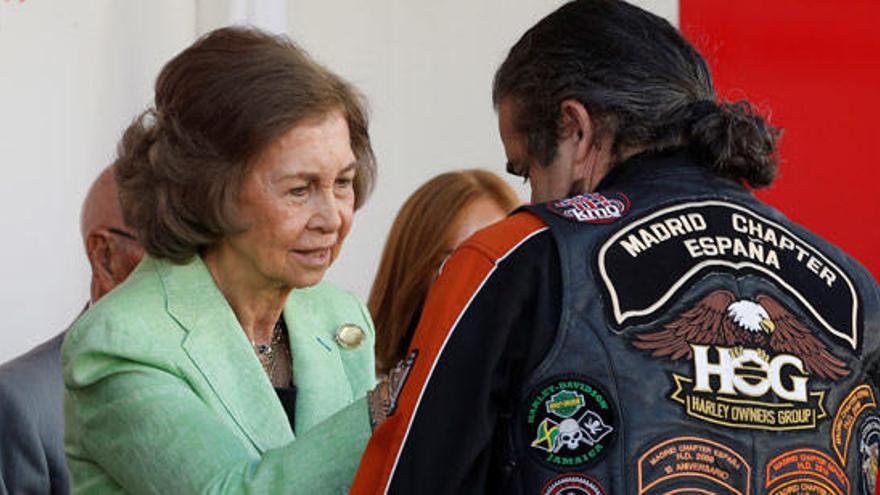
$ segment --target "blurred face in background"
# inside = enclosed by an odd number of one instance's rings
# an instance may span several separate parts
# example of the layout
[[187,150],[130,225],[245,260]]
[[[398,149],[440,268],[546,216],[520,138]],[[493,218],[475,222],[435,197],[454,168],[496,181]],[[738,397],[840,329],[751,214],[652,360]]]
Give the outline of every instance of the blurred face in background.
[[484,196],[471,201],[467,206],[463,208],[450,232],[450,241],[447,256],[453,252],[458,246],[477,231],[494,223],[504,218],[507,213],[495,200]]
[[92,274],[90,299],[93,304],[126,279],[140,261],[144,254],[144,250],[129,227],[125,224],[118,198],[118,192],[113,174],[115,169],[111,166],[107,168],[100,174],[91,187],[84,202],[81,214],[81,232]]
[[444,262],[460,244],[477,231],[503,218],[522,203],[515,191],[500,176],[486,170],[470,169],[446,172],[431,178],[414,191],[406,200],[397,215],[389,232],[368,301],[368,305],[377,328],[376,349],[380,372],[385,372],[402,358],[409,344],[410,331],[418,320],[422,305]]
[[477,231],[503,219],[508,214],[495,200],[486,196],[481,196],[471,201],[461,210],[449,232],[449,243],[438,269],[439,274],[439,269],[448,257],[454,252],[457,247]]

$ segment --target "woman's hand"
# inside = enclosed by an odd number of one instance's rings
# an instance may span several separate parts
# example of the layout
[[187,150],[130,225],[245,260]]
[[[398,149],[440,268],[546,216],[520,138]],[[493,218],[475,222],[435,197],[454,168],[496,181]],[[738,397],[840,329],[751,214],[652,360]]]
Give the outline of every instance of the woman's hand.
[[388,417],[393,413],[396,407],[398,397],[419,351],[413,350],[406,358],[400,361],[385,374],[379,376],[379,383],[368,394],[368,402],[371,427],[374,431]]

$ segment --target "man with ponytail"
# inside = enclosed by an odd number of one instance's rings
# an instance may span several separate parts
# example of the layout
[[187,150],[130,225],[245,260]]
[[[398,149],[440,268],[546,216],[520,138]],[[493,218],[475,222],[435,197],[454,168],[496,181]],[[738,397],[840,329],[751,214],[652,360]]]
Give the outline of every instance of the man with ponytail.
[[387,420],[374,432],[354,484],[353,493],[651,494],[656,493],[847,493],[874,488],[880,432],[877,403],[880,300],[876,283],[857,261],[754,197],[752,189],[770,186],[777,173],[779,132],[745,102],[718,102],[706,62],[671,24],[620,0],[575,0],[542,19],[515,44],[496,73],[493,92],[509,172],[527,178],[532,188],[532,205],[471,237],[452,255],[430,293],[408,354],[399,393],[387,402]]

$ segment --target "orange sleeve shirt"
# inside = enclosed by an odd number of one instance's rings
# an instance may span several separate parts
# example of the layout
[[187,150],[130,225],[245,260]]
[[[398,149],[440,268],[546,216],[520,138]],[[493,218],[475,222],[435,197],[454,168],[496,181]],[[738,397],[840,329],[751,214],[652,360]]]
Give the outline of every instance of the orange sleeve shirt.
[[495,444],[504,415],[515,404],[516,386],[541,361],[554,340],[561,307],[561,279],[555,243],[543,222],[530,213],[518,213],[473,235],[452,255],[430,292],[410,349],[419,351],[397,400],[395,412],[373,433],[352,487],[352,494],[395,493],[485,493],[498,478],[505,462]]

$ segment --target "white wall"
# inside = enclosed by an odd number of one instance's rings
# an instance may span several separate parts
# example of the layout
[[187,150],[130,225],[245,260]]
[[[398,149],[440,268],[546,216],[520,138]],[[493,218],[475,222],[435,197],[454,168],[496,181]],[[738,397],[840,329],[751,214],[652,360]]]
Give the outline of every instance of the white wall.
[[[351,235],[327,278],[366,299],[387,232],[399,208],[410,193],[430,177],[451,169],[483,167],[503,175],[505,160],[491,98],[491,85],[495,70],[515,41],[534,23],[566,0],[470,0],[440,1],[418,0],[338,0],[331,2],[308,0],[288,0],[289,34],[321,62],[353,82],[367,95],[372,110],[371,137],[379,162],[379,180],[373,196],[356,216]],[[678,23],[678,0],[643,0],[634,2]],[[509,176],[509,181],[525,200],[529,195],[521,180]]]
[[148,2],[107,0],[69,1],[0,1],[0,163],[3,178],[0,182],[0,230],[4,234],[0,249],[0,313],[5,317],[0,332],[0,362],[61,331],[73,320],[88,299],[89,274],[78,227],[80,205],[93,178],[113,157],[115,144],[124,128],[150,99],[153,80],[164,61],[192,41],[195,31],[194,4],[177,0],[152,0]]
[[[163,63],[194,40],[196,34],[231,21],[250,21],[276,31],[288,25],[290,35],[327,66],[356,83],[370,99],[373,119],[372,134],[381,169],[376,192],[356,217],[354,230],[328,278],[366,298],[388,227],[407,194],[430,177],[447,170],[478,166],[502,173],[504,160],[490,98],[491,76],[512,43],[529,26],[563,0],[333,0],[153,0],[146,2],[131,0],[0,0],[0,167],[0,228],[4,234],[0,249],[0,311],[5,321],[0,330],[0,363],[65,329],[87,299],[89,278],[78,230],[79,206],[92,179],[113,157],[115,144],[126,124],[149,103],[153,81]],[[645,0],[637,2],[676,22],[677,0]]]

